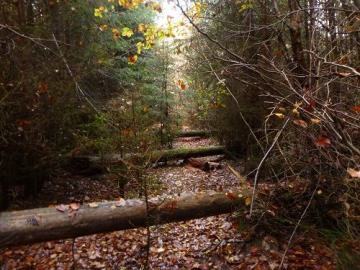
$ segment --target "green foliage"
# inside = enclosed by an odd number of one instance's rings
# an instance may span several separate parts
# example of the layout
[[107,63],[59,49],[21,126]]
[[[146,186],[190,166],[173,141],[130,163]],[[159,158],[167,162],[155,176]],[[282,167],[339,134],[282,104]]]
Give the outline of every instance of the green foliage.
[[[149,50],[143,51],[141,57],[133,59],[138,50],[137,43],[144,41],[146,34],[136,30],[140,24],[151,25],[154,18],[154,11],[142,5],[135,9],[127,9],[117,5],[112,9],[109,1],[49,1],[25,0],[15,7],[10,1],[1,4],[1,17],[0,38],[1,45],[0,60],[2,67],[0,71],[0,179],[16,179],[31,170],[35,174],[27,181],[34,181],[37,177],[35,167],[44,172],[46,168],[55,168],[59,157],[67,156],[69,152],[73,154],[104,154],[116,151],[127,152],[147,151],[150,147],[156,147],[159,137],[151,128],[162,119],[165,112],[159,104],[159,97],[163,97],[162,82],[164,78],[165,65],[158,65],[162,56]],[[94,9],[102,5],[108,5],[111,11],[100,17],[94,16]],[[15,184],[17,180],[6,180],[10,185]]]

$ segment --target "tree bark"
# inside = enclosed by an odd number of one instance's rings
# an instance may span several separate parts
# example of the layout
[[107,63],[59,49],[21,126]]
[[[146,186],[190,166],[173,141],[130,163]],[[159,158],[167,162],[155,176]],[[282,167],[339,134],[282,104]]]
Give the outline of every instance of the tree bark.
[[148,220],[146,213],[146,206],[145,202],[138,200],[128,200],[121,203],[113,201],[113,202],[100,203],[92,207],[88,205],[82,205],[78,210],[74,211],[66,210],[63,213],[55,208],[43,208],[11,212],[6,212],[0,213],[0,248],[16,245],[27,244],[46,241],[79,237],[80,236],[123,230],[160,224],[182,221],[216,215],[231,212],[240,207],[244,209],[244,198],[237,193],[218,193],[209,191],[205,193],[189,193],[173,198],[155,198],[149,200],[150,209]]
[[[291,12],[289,16],[290,20],[289,25],[289,29],[294,61],[297,65],[296,71],[297,75],[304,76],[305,67],[306,67],[303,51],[303,46],[301,37],[301,33],[302,21],[298,3],[296,0],[288,0],[289,11]],[[299,81],[303,84],[305,78],[300,78]]]

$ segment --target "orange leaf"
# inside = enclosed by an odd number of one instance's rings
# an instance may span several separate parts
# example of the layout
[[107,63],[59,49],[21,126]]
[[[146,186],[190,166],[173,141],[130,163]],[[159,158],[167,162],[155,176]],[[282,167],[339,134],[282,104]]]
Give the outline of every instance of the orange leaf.
[[138,59],[138,56],[136,55],[130,55],[132,56],[128,56],[128,64],[129,64],[133,65],[137,63]]
[[360,114],[360,105],[358,105],[353,107],[352,106],[352,110],[356,112],[359,112]]
[[329,138],[322,136],[321,136],[315,141],[315,145],[319,147],[327,147],[331,145],[331,142]]
[[294,120],[293,123],[304,128],[307,128],[308,126],[308,124],[303,120]]
[[320,124],[321,122],[321,120],[313,118],[311,120],[312,125],[313,124]]
[[186,90],[187,87],[183,80],[178,80],[178,85],[181,90]]
[[40,82],[38,86],[38,93],[43,94],[47,93],[48,91],[48,84],[43,82]]

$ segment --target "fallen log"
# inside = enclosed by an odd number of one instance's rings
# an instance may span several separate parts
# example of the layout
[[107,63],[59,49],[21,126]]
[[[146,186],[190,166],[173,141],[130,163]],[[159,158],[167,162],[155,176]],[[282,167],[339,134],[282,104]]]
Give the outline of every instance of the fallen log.
[[102,157],[96,156],[85,156],[71,157],[71,159],[87,159],[93,163],[103,163],[114,164],[125,161],[137,164],[143,162],[160,162],[179,159],[186,159],[194,157],[201,157],[224,154],[226,150],[224,146],[209,146],[211,147],[189,148],[185,148],[164,150],[154,151],[149,153],[141,154],[129,154],[122,157],[116,154],[110,155],[106,155]]
[[0,213],[0,248],[16,245],[71,238],[99,233],[102,233],[135,228],[188,220],[232,212],[240,207],[245,207],[244,201],[244,197],[236,193],[218,193],[211,191],[200,193],[188,193],[180,196],[169,198],[156,198],[149,200],[149,210],[147,218],[145,202],[138,200],[117,201],[84,205],[80,207],[71,207],[43,208],[28,210]]
[[209,146],[211,147],[191,148],[187,148],[173,149],[161,151],[156,151],[149,154],[148,157],[152,162],[157,161],[165,161],[179,159],[185,159],[199,157],[211,156],[216,155],[220,155],[225,153],[225,147],[223,146]]
[[175,137],[208,137],[210,136],[212,132],[211,131],[201,130],[189,130],[187,131],[181,131],[175,134]]

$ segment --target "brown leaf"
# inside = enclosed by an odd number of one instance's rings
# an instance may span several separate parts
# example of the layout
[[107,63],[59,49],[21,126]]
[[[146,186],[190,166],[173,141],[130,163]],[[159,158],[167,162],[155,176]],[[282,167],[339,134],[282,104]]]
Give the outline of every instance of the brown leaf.
[[356,169],[348,168],[347,171],[349,175],[353,178],[360,178],[360,171],[354,170]]
[[226,195],[230,200],[235,200],[239,197],[237,195],[231,192],[227,192]]
[[77,211],[80,207],[80,204],[78,203],[72,203],[69,205],[70,207],[73,211]]
[[251,205],[252,199],[251,197],[247,197],[245,200],[245,205],[247,206]]

